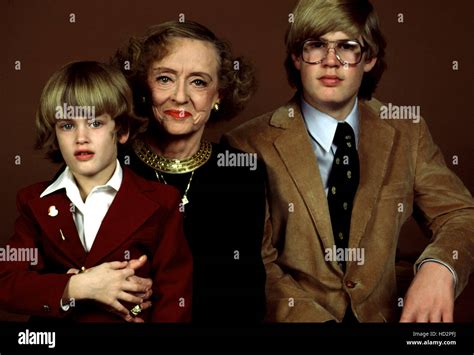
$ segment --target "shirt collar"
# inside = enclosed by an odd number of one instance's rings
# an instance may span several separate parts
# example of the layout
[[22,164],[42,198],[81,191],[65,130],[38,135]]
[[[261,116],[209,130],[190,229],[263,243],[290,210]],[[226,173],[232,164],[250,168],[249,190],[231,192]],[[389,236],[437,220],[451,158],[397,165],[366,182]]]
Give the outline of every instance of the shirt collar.
[[356,148],[358,146],[359,126],[359,120],[358,99],[356,98],[354,105],[350,113],[343,121],[339,121],[327,114],[320,111],[309,104],[301,96],[301,107],[306,126],[309,133],[326,152],[329,152],[332,146],[337,126],[339,122],[346,122],[353,128],[355,135]]
[[108,186],[112,188],[113,188],[117,193],[120,188],[122,182],[123,176],[123,170],[118,160],[116,160],[116,167],[114,173],[107,183],[103,186]]
[[[72,173],[68,166],[65,169],[56,180],[45,189],[40,196],[41,198],[52,193],[61,189],[66,189],[68,196],[71,192],[71,194],[75,194],[79,193],[77,185]],[[114,189],[117,193],[122,183],[123,175],[123,170],[118,160],[116,160],[116,167],[114,172],[112,176],[106,184],[101,186],[97,186],[91,191],[93,191],[99,188],[109,187]]]

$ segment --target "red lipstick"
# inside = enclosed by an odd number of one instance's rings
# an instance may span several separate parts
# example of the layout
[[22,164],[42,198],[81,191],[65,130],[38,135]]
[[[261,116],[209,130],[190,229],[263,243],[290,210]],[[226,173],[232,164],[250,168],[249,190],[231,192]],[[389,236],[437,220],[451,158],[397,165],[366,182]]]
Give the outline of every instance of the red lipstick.
[[185,119],[193,115],[190,113],[184,110],[176,110],[172,109],[174,110],[165,110],[164,113],[173,117],[176,119]]

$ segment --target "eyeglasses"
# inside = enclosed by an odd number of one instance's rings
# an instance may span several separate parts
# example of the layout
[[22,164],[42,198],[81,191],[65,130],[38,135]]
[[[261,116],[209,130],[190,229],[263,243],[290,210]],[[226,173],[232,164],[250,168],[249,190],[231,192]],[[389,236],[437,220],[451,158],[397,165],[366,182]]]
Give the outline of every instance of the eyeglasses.
[[342,65],[354,65],[360,63],[363,54],[367,49],[356,40],[343,40],[335,41],[313,40],[308,40],[303,43],[302,54],[301,54],[303,61],[309,64],[319,64],[326,58],[331,48],[333,48],[337,58]]

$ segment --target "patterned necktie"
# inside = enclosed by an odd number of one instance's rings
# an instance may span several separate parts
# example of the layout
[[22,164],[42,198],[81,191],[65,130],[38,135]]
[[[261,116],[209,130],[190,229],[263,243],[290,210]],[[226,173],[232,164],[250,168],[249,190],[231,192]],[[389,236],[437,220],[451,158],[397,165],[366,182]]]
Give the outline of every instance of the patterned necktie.
[[[332,167],[328,180],[328,203],[336,248],[348,249],[348,243],[350,232],[351,217],[353,202],[359,183],[359,160],[355,142],[355,135],[351,126],[347,123],[338,123],[338,125],[333,142],[337,148]],[[345,272],[346,265],[345,260],[342,260],[339,265]]]

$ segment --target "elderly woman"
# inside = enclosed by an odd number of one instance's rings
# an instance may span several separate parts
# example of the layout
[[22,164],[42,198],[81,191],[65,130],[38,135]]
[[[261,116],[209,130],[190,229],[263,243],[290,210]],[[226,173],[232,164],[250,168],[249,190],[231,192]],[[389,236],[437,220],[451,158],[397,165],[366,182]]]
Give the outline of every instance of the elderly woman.
[[136,139],[123,155],[124,164],[129,164],[133,171],[146,178],[175,186],[181,193],[185,233],[194,258],[193,321],[197,323],[209,322],[248,323],[262,321],[265,309],[265,272],[260,253],[265,209],[264,168],[258,165],[256,157],[203,139],[206,124],[233,117],[240,111],[253,92],[254,82],[252,68],[242,60],[233,58],[229,46],[205,27],[193,22],[167,22],[150,28],[144,37],[131,39],[126,47],[118,51],[113,62],[122,69],[133,89],[136,114],[149,119],[147,131]]

